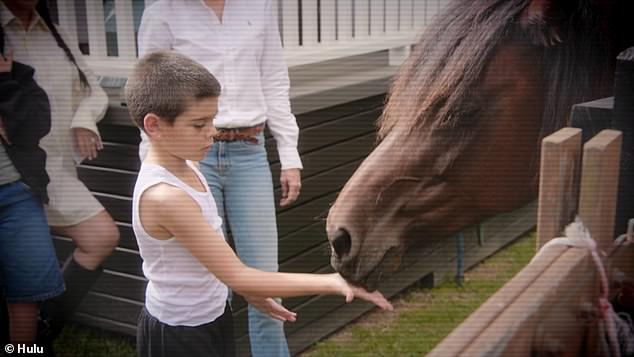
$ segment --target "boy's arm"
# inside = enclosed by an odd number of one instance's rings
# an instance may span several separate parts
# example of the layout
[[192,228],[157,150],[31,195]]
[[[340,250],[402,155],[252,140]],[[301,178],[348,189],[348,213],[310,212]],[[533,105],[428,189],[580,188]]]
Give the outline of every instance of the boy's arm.
[[[219,279],[238,293],[242,295],[271,296],[287,297],[307,295],[326,294],[340,294],[345,296],[347,301],[351,301],[355,297],[367,300],[385,309],[391,309],[391,306],[378,291],[370,293],[361,288],[351,286],[338,274],[306,274],[265,272],[248,267],[241,262],[230,247],[204,219],[197,203],[187,194],[178,188],[164,184],[147,190],[141,199],[141,205],[148,204],[155,208],[157,215],[155,222],[161,222],[162,228],[178,239],[181,244],[212,273]],[[157,201],[154,196],[158,197]]]

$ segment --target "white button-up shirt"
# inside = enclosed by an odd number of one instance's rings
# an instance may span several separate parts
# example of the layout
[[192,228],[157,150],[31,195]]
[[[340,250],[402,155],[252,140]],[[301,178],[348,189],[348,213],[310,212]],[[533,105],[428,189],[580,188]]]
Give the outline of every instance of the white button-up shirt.
[[203,0],[160,0],[145,9],[138,34],[139,57],[154,49],[173,49],[197,61],[206,67],[221,84],[222,90],[219,100],[219,111],[213,123],[219,128],[249,127],[265,122],[276,140],[282,169],[301,168],[302,164],[297,150],[298,126],[290,108],[288,71],[283,56],[274,2],[267,0],[226,0],[221,22],[211,8],[207,7]]
[[31,23],[25,31],[20,22],[1,0],[0,2],[0,21],[5,33],[5,50],[13,50],[13,60],[32,66],[35,70],[34,77],[37,83],[48,94],[51,110],[51,129],[48,135],[43,138],[40,144],[47,152],[47,170],[52,176],[50,162],[70,159],[65,169],[74,171],[73,157],[78,163],[83,160],[74,144],[71,128],[83,128],[88,129],[99,135],[96,123],[104,117],[108,103],[107,95],[98,84],[92,72],[83,61],[83,56],[61,28],[56,28],[71,51],[77,63],[88,79],[90,89],[82,89],[77,68],[67,58],[65,53],[57,44],[53,36],[44,22],[35,12]]

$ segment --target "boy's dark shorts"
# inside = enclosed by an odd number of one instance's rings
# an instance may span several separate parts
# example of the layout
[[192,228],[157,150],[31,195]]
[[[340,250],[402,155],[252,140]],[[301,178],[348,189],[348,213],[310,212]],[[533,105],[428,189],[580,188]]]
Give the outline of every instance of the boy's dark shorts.
[[163,323],[151,315],[144,307],[139,317],[137,328],[137,353],[142,357],[199,356],[208,356],[231,357],[235,356],[235,343],[233,335],[233,319],[229,303],[227,302],[224,314],[209,323],[197,326],[173,326]]

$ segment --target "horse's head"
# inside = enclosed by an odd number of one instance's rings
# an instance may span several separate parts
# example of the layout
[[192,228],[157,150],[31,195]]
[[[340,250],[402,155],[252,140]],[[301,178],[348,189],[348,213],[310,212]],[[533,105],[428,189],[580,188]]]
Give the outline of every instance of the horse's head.
[[571,104],[591,98],[609,82],[596,79],[602,63],[597,59],[598,47],[589,47],[602,42],[593,27],[596,21],[588,4],[571,1],[551,5],[547,1],[505,0],[460,0],[453,3],[429,28],[394,81],[379,127],[379,143],[346,184],[330,211],[327,222],[327,233],[333,249],[331,263],[348,280],[374,290],[381,277],[395,271],[405,250],[422,249],[439,239],[457,232],[494,214],[514,209],[530,201],[536,195],[539,150],[538,142],[543,135],[565,124]]

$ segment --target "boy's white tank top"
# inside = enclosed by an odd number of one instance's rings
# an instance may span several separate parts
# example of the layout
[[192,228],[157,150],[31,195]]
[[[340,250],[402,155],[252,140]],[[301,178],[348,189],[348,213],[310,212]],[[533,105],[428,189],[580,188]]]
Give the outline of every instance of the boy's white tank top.
[[145,277],[149,280],[146,290],[146,300],[145,305],[149,313],[164,323],[175,326],[196,326],[213,321],[223,314],[229,289],[210,272],[174,237],[167,240],[159,240],[152,237],[144,230],[139,218],[139,205],[140,197],[146,189],[160,183],[165,183],[180,188],[192,197],[198,204],[206,221],[207,221],[219,235],[208,239],[224,239],[221,226],[222,220],[217,213],[217,209],[204,177],[194,165],[188,163],[205,187],[205,192],[197,191],[161,166],[154,164],[142,164],[134,190],[132,224],[143,262],[142,267]]

